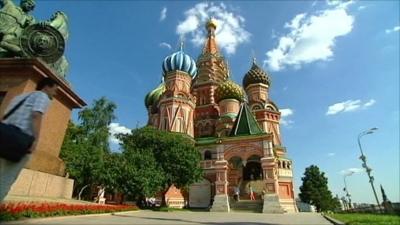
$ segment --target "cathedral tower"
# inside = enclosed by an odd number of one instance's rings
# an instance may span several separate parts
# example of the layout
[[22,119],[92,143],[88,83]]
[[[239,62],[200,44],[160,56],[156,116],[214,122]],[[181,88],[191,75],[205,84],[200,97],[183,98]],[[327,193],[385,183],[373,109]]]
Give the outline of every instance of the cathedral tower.
[[154,90],[146,96],[146,106],[148,107],[149,115],[149,124],[157,127],[161,130],[184,133],[194,138],[194,133],[193,118],[195,106],[195,97],[190,93],[191,88],[192,78],[197,74],[197,69],[195,61],[188,55],[184,53],[182,44],[180,50],[165,58],[162,65],[163,75],[163,82]]
[[195,119],[195,137],[201,137],[214,136],[216,122],[219,116],[219,109],[215,97],[215,92],[219,84],[228,79],[229,75],[229,71],[224,58],[218,48],[215,38],[217,25],[215,19],[210,19],[206,25],[207,32],[208,34],[202,52],[197,61],[198,73],[193,82],[192,93],[196,96],[197,100],[194,121]]
[[269,90],[271,82],[270,77],[267,73],[258,66],[255,59],[253,59],[252,67],[246,74],[243,79],[243,86],[245,89],[250,107],[256,117],[257,121],[262,129],[266,132],[271,132],[273,135],[273,140],[275,145],[281,145],[281,141],[280,130],[279,126],[280,114],[279,110],[275,104],[270,100],[269,95]]

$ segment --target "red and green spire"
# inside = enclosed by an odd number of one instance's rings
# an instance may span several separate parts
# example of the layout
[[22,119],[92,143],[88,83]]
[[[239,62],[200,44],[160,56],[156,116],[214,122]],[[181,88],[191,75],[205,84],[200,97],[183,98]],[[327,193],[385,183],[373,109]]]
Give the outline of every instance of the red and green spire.
[[229,69],[227,65],[223,56],[218,48],[216,37],[216,29],[217,27],[216,20],[211,18],[206,24],[207,33],[207,37],[204,44],[203,50],[197,61],[198,73],[195,83],[195,85],[211,81],[219,83],[224,81],[228,79],[229,75]]
[[203,54],[210,53],[210,54],[214,54],[219,53],[219,51],[215,38],[215,33],[217,25],[215,19],[211,18],[206,24],[206,28],[208,33],[208,36],[205,44],[203,50]]

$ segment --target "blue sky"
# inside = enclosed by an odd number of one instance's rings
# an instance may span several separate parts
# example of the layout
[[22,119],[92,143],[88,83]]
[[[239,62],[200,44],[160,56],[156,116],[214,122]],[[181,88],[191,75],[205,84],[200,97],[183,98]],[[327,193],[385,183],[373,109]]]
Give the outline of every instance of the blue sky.
[[271,98],[281,108],[284,121],[282,127],[283,140],[294,163],[296,192],[300,183],[305,167],[316,163],[328,176],[330,189],[336,194],[343,195],[343,174],[350,170],[357,172],[347,178],[349,189],[355,202],[374,202],[366,174],[360,171],[361,163],[358,159],[357,135],[362,131],[374,127],[380,128],[376,133],[363,137],[362,144],[370,166],[373,170],[376,187],[383,185],[390,200],[399,201],[399,55],[399,1],[356,1],[352,3],[316,1],[227,1],[223,2],[157,1],[66,1],[38,1],[34,15],[40,19],[47,19],[56,9],[68,13],[70,24],[70,35],[66,54],[71,66],[68,78],[76,92],[89,103],[104,95],[118,105],[116,123],[112,130],[121,130],[147,124],[147,115],[143,101],[146,93],[156,87],[161,77],[161,65],[163,58],[175,50],[181,37],[185,38],[185,51],[195,58],[200,54],[201,40],[204,36],[203,20],[208,16],[215,16],[220,25],[217,31],[218,42],[228,60],[233,79],[240,84],[244,75],[250,67],[253,55],[272,77]]

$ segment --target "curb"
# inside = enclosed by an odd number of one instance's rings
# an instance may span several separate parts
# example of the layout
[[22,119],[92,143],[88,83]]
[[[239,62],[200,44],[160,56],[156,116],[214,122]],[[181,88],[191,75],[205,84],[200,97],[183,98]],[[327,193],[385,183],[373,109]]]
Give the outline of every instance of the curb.
[[115,212],[111,213],[88,214],[80,215],[60,216],[49,217],[37,218],[30,218],[13,221],[0,221],[0,224],[3,225],[10,225],[29,224],[30,222],[34,222],[52,220],[67,219],[72,218],[91,217],[99,216],[112,215],[126,214],[135,212],[139,212],[141,210],[134,210],[132,211]]
[[345,223],[335,219],[327,215],[323,214],[321,215],[330,222],[335,225],[346,225]]

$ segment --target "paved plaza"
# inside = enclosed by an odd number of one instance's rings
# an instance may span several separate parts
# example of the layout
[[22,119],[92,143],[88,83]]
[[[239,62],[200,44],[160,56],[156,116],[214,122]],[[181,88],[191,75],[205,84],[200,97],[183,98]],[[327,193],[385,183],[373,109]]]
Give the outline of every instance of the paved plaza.
[[233,212],[229,213],[194,212],[157,212],[145,210],[144,211],[120,213],[113,215],[98,215],[56,218],[35,219],[18,222],[13,222],[8,224],[65,224],[88,225],[92,224],[99,225],[103,224],[112,225],[116,224],[121,225],[127,224],[138,225],[162,224],[175,225],[181,225],[185,224],[190,225],[237,225],[241,224],[252,225],[329,225],[331,224],[319,214],[315,213],[279,214],[268,214],[246,213]]

